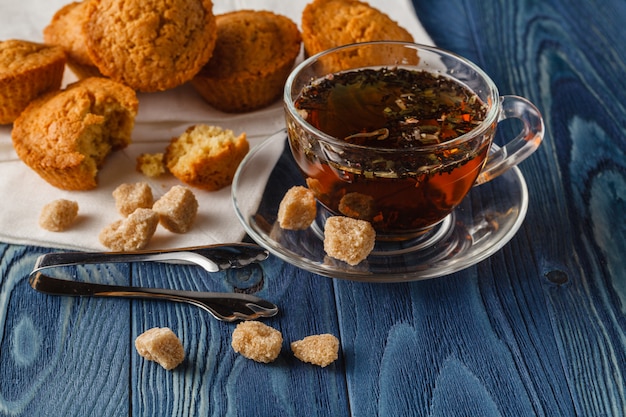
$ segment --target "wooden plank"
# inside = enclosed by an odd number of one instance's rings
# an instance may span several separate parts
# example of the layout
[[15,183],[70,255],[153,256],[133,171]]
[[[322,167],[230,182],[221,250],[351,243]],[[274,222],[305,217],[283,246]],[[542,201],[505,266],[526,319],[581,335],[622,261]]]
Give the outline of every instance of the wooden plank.
[[132,397],[133,413],[139,415],[250,415],[259,411],[274,416],[287,416],[300,415],[305,409],[308,416],[349,415],[344,375],[343,362],[339,361],[325,368],[303,363],[293,357],[288,344],[310,334],[333,333],[339,336],[332,282],[303,272],[272,257],[258,268],[207,275],[195,267],[159,265],[134,270],[134,284],[139,285],[211,291],[230,291],[252,289],[258,295],[276,303],[282,312],[276,317],[262,321],[280,330],[284,337],[283,347],[278,359],[270,364],[256,363],[234,352],[230,346],[231,334],[236,324],[220,322],[195,307],[151,302],[139,302],[133,306],[132,332],[133,337],[151,327],[171,327],[181,338],[187,354],[186,360],[179,368],[169,372],[133,354]]
[[[0,335],[0,367],[2,374],[0,381],[0,415],[91,415],[94,409],[101,415],[120,416],[129,414],[128,388],[129,374],[129,302],[125,300],[113,300],[49,296],[35,292],[29,285],[27,278],[38,256],[47,250],[37,248],[0,244],[2,280],[0,284]],[[77,271],[79,278],[94,282],[124,284],[128,282],[128,269],[122,266]]]
[[[522,165],[529,184],[531,203],[527,220],[519,234],[501,252],[469,270],[438,280],[401,285],[379,286],[342,282],[336,284],[342,335],[353,344],[344,347],[350,399],[354,415],[621,415],[626,408],[624,298],[624,244],[624,202],[625,188],[623,108],[623,89],[605,86],[602,80],[622,78],[623,62],[607,61],[608,57],[626,56],[624,39],[614,39],[626,10],[605,9],[605,3],[589,2],[576,10],[565,2],[431,2],[415,0],[416,12],[437,44],[471,58],[488,70],[504,92],[525,95],[539,105],[547,119],[548,137],[539,152]],[[589,16],[597,31],[593,34],[581,23]],[[610,102],[602,104],[597,98],[600,90]],[[597,34],[599,47],[587,49]],[[598,33],[608,29],[606,37]]]

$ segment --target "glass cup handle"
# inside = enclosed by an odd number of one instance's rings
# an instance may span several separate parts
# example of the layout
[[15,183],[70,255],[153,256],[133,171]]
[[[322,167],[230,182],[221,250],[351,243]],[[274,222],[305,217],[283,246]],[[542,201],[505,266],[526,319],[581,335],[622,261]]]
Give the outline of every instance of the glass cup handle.
[[508,119],[514,118],[522,120],[523,125],[522,130],[519,135],[502,147],[492,144],[492,148],[487,160],[476,181],[475,185],[479,185],[487,182],[497,177],[521,162],[533,153],[539,146],[543,140],[545,128],[541,114],[538,110],[531,102],[524,98],[517,96],[507,95],[501,97],[501,110],[498,122]]

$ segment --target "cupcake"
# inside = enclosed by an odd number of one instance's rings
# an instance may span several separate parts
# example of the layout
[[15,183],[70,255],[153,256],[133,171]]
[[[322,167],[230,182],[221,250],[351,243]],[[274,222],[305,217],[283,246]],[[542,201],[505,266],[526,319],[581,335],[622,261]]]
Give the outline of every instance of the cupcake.
[[90,0],[86,7],[86,16],[83,27],[87,50],[90,58],[103,75],[128,86],[137,91],[152,92],[170,89],[189,81],[208,61],[212,53],[216,37],[215,15],[212,13],[212,0]]
[[355,0],[314,0],[305,7],[302,16],[302,37],[306,55],[310,56],[335,47],[355,43],[387,40],[412,42],[413,38],[411,34],[382,12],[363,2]]
[[61,47],[48,45],[20,40],[7,40],[0,43],[0,124],[11,124],[29,104],[34,99],[45,93],[59,89],[61,85],[66,59],[64,51]]
[[102,75],[91,59],[87,51],[86,40],[82,28],[86,15],[87,0],[82,2],[73,2],[64,6],[56,12],[48,25],[44,28],[43,35],[44,41],[49,44],[59,45],[64,49],[67,55],[67,64],[71,71],[80,79]]
[[134,121],[138,108],[138,103],[135,92],[126,86],[108,79],[95,77],[85,79],[69,85],[66,89],[49,93],[33,101],[14,122],[12,133],[13,146],[20,159],[50,184],[58,188],[68,190],[87,190],[97,187],[97,172],[111,151],[126,147],[130,142]]
[[217,16],[217,40],[212,58],[192,80],[192,84],[207,102],[217,109],[227,112],[244,112],[262,108],[274,102],[281,96],[285,81],[291,70],[301,48],[301,36],[296,24],[288,18],[266,11],[241,10]]

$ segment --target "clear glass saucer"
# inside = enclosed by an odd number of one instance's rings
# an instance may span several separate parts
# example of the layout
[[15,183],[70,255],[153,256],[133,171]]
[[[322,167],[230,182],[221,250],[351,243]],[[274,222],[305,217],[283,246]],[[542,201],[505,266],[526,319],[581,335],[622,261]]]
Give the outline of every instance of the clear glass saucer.
[[396,282],[421,280],[443,276],[462,270],[487,258],[504,246],[517,232],[525,217],[528,205],[528,193],[526,183],[520,171],[516,166],[490,182],[474,187],[460,205],[442,222],[426,235],[418,239],[401,242],[378,242],[369,257],[354,267],[325,255],[323,244],[323,224],[328,213],[319,205],[318,218],[310,228],[300,231],[281,230],[276,220],[279,204],[286,191],[294,185],[306,185],[289,150],[286,132],[282,131],[271,136],[249,153],[239,167],[232,185],[232,198],[236,213],[246,231],[253,240],[276,256],[297,267],[328,277],[371,282]]

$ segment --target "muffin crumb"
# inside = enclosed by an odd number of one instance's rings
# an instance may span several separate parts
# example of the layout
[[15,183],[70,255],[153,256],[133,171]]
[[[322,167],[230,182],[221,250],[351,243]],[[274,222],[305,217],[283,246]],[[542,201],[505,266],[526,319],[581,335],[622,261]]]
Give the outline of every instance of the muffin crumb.
[[158,177],[166,173],[166,169],[164,159],[164,152],[151,154],[147,153],[140,154],[136,159],[136,170],[144,175],[151,177]]

